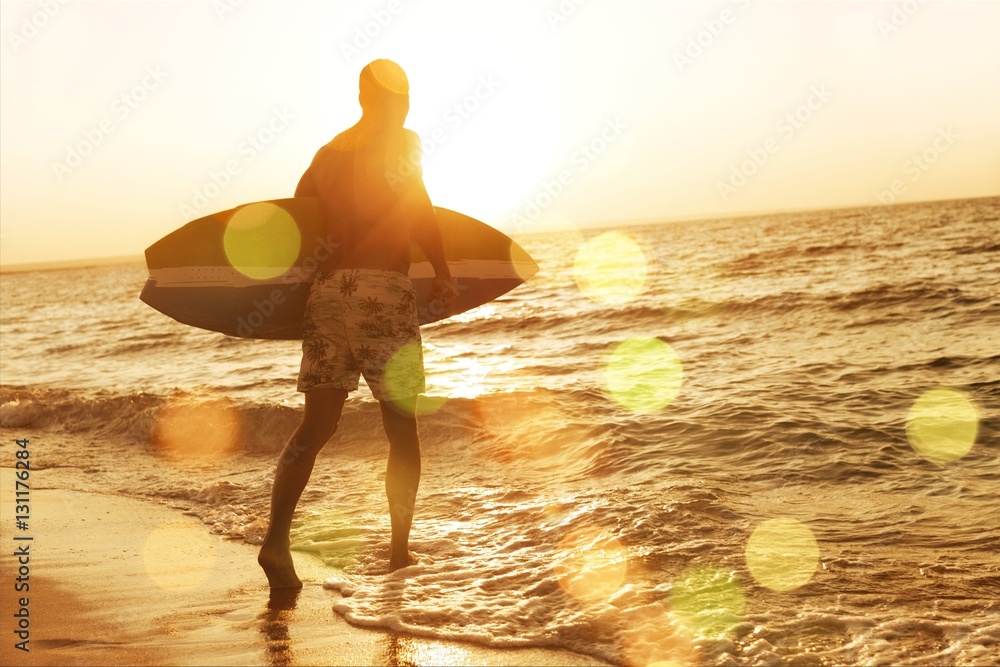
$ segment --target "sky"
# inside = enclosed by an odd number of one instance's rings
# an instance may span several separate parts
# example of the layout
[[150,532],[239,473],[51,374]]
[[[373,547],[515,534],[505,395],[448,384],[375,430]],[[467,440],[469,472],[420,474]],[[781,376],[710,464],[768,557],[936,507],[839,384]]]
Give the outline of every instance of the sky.
[[434,203],[471,215],[509,233],[630,221],[681,220],[783,210],[817,209],[999,195],[1000,187],[1000,2],[848,2],[553,0],[407,0],[351,1],[237,0],[141,1],[31,0],[0,3],[0,265],[139,255],[153,242],[193,218],[249,202],[290,196],[317,149],[358,119],[357,77],[366,62],[387,57],[401,64],[410,78],[411,111],[406,124],[424,139],[424,180]]

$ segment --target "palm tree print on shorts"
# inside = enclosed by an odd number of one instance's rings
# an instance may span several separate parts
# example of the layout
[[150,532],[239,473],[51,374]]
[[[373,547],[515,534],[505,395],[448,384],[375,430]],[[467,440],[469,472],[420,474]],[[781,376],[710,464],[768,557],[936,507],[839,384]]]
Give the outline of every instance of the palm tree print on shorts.
[[380,314],[384,308],[384,304],[380,303],[377,296],[368,296],[361,306],[362,310],[370,317]]
[[343,297],[351,297],[358,289],[358,281],[356,272],[352,271],[353,272],[346,272],[341,276],[340,292]]

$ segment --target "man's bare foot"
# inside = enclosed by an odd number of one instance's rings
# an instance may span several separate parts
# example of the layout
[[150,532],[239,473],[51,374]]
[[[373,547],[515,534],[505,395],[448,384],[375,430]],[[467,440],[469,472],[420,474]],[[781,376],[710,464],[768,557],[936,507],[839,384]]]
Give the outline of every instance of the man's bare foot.
[[407,567],[418,564],[418,558],[412,551],[408,551],[402,555],[394,555],[390,557],[389,570],[391,572]]
[[267,577],[271,589],[301,589],[303,585],[295,572],[292,558],[288,549],[280,550],[268,548],[266,544],[261,549],[258,556],[258,562]]

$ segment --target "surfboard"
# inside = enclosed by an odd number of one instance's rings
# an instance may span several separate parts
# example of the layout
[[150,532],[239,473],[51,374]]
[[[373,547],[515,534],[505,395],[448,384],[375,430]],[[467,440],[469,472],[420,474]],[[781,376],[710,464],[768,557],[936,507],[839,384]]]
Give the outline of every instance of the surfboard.
[[[319,265],[338,250],[329,234],[319,197],[301,197],[251,203],[194,220],[154,243],[144,251],[149,275],[140,295],[142,301],[165,315],[191,326],[243,338],[290,340],[301,339],[305,304]],[[435,322],[490,302],[518,286],[537,272],[538,266],[519,245],[497,230],[473,218],[445,208],[434,207],[442,232],[445,254],[458,294],[449,304],[430,299],[434,271],[420,247],[413,243],[409,274],[417,295],[417,306],[421,325]]]

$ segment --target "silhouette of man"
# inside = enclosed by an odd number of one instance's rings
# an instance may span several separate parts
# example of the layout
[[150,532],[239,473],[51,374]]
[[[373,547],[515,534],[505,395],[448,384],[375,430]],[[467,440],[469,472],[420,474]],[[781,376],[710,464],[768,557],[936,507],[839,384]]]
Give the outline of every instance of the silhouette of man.
[[319,149],[296,189],[295,196],[319,196],[325,211],[330,235],[340,247],[339,253],[319,269],[308,299],[304,323],[303,355],[297,388],[306,395],[302,422],[282,451],[272,487],[270,525],[258,558],[272,588],[299,588],[303,585],[295,572],[289,548],[292,515],[310,475],[318,453],[335,432],[348,392],[356,389],[362,373],[380,405],[383,425],[390,445],[385,483],[392,528],[389,558],[390,571],[416,562],[407,545],[420,473],[420,451],[415,413],[416,397],[424,391],[423,359],[414,291],[408,276],[411,240],[418,242],[435,270],[434,292],[445,301],[456,294],[444,256],[440,229],[420,172],[421,145],[417,134],[402,127],[409,109],[409,85],[404,71],[391,60],[375,60],[361,71],[359,100],[363,111],[360,121]]

